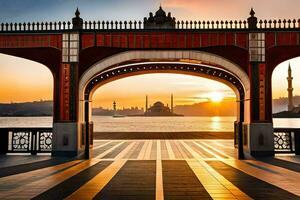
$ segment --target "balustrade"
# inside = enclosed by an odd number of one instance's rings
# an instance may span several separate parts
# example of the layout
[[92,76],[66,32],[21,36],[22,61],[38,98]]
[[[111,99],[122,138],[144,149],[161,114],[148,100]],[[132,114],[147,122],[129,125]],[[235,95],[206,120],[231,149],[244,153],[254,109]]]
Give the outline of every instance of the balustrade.
[[274,128],[274,147],[275,153],[295,153],[299,155],[300,153],[300,129],[288,128]]
[[[249,26],[247,20],[239,20],[229,21],[225,20],[217,21],[189,21],[177,20],[175,23],[175,30],[239,30],[248,29]],[[21,23],[0,23],[0,32],[39,32],[68,31],[73,29],[72,23],[70,21],[64,22],[58,21],[60,22],[43,22]],[[144,22],[140,21],[84,21],[82,25],[82,30],[94,31],[101,30],[144,30]],[[287,30],[300,29],[300,19],[296,20],[297,19],[278,20],[259,20],[257,24],[257,29],[260,30],[278,29]]]
[[50,153],[52,149],[52,128],[0,128],[0,132],[1,148],[0,153],[4,154],[7,153],[30,153],[34,155],[38,153]]

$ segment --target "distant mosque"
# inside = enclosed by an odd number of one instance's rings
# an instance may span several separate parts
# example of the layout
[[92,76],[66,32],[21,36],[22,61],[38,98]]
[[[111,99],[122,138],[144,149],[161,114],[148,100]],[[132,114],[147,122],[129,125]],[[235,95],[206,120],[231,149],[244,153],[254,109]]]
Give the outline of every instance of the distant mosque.
[[293,89],[294,91],[292,84],[293,77],[292,76],[292,72],[290,64],[289,63],[288,72],[288,78],[287,76],[288,84],[288,90],[287,88],[288,94],[288,111],[294,113],[300,114],[300,105],[295,107],[293,103]]
[[171,108],[169,108],[168,103],[166,107],[162,102],[158,101],[153,104],[153,106],[150,106],[148,109],[148,96],[146,96],[146,103],[145,107],[146,107],[145,111],[144,116],[184,116],[174,113],[173,106],[173,94],[171,94]]

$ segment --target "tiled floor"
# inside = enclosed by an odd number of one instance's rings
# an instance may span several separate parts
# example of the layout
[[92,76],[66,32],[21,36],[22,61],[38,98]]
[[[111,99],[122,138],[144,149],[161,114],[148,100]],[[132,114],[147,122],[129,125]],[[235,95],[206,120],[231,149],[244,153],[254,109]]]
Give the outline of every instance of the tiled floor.
[[[58,160],[45,157],[28,158],[16,157],[0,157],[0,163],[9,163],[0,167],[0,199],[40,199],[44,200],[69,199],[98,199],[107,200],[122,199],[126,200],[135,199],[139,200],[148,199],[181,199],[185,200],[194,199],[294,199],[300,199],[300,160],[298,156],[272,158],[256,160],[235,160],[237,152],[233,147],[233,140],[95,140],[93,158],[89,160]],[[14,159],[18,166],[10,166]]]

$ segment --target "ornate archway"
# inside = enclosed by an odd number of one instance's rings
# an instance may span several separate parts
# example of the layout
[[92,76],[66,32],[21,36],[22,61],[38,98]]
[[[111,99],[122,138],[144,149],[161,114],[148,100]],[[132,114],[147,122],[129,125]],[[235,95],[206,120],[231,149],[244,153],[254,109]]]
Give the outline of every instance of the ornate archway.
[[[84,139],[83,133],[79,133],[78,137],[81,137],[81,141],[90,141],[89,128],[89,124],[91,112],[90,100],[93,93],[97,88],[106,83],[118,79],[139,74],[154,73],[173,73],[186,74],[198,76],[216,80],[225,84],[232,88],[236,95],[239,102],[238,119],[238,127],[237,132],[240,133],[239,137],[239,157],[243,158],[242,123],[250,118],[249,113],[249,103],[245,102],[245,101],[249,95],[249,86],[250,86],[248,77],[240,67],[218,56],[204,52],[190,51],[134,51],[132,52],[127,52],[115,55],[94,65],[84,74],[80,80],[79,87],[80,107],[79,112],[81,123],[85,125],[86,134]],[[89,145],[85,145],[85,154],[89,157]],[[85,142],[81,142],[83,145]]]

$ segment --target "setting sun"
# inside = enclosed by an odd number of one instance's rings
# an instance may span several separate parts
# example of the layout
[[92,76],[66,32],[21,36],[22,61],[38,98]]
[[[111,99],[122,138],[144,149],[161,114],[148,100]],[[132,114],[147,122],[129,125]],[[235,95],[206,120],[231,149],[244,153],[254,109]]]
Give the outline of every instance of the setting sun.
[[209,100],[213,102],[216,102],[217,103],[222,101],[224,97],[224,95],[222,93],[218,92],[214,92],[210,94],[209,95]]

